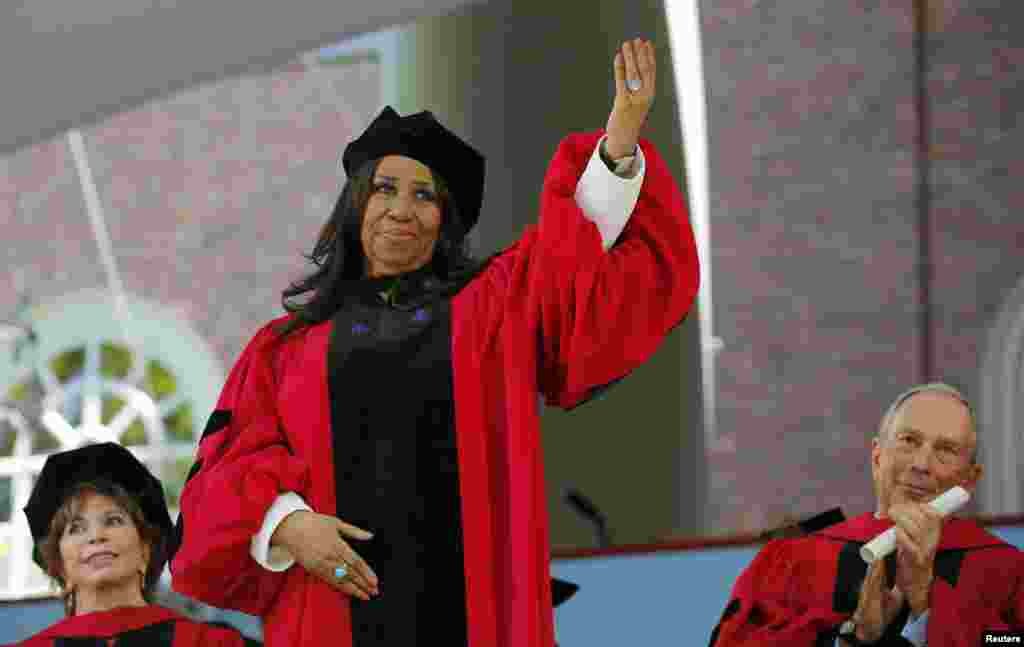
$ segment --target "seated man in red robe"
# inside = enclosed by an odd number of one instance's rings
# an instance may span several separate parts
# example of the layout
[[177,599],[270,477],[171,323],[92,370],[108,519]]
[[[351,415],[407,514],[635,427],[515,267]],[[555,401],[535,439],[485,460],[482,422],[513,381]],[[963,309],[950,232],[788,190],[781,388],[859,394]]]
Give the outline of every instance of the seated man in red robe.
[[[957,484],[972,493],[983,470],[977,462],[977,439],[973,412],[961,393],[947,385],[935,383],[912,388],[896,399],[884,417],[871,451],[871,468],[877,500],[877,510],[801,537],[770,541],[737,580],[722,618],[710,637],[712,647],[763,646],[809,647],[871,644],[889,646],[968,647],[982,644],[986,630],[1024,630],[1024,553],[966,519],[944,518],[926,504]],[[861,546],[894,525],[896,529],[896,551],[868,567],[859,554]]]

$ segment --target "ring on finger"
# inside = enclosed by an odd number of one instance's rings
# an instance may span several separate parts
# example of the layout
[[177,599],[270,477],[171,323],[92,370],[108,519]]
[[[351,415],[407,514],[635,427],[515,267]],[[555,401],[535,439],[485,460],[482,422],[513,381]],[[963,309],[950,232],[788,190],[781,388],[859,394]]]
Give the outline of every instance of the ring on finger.
[[345,578],[348,575],[349,569],[347,564],[343,564],[343,565],[336,567],[334,571],[334,575],[336,579],[341,580]]
[[627,87],[630,92],[635,92],[639,91],[642,87],[642,82],[638,79],[629,79],[627,82]]

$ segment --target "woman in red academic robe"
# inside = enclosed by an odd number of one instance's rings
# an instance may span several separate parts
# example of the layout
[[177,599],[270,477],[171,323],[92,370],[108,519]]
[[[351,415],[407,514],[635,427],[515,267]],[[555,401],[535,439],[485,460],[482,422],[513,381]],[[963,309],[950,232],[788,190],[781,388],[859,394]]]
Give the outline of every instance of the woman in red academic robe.
[[605,133],[570,135],[560,145],[544,179],[539,226],[529,228],[516,244],[481,264],[462,253],[462,242],[479,215],[483,189],[483,157],[425,112],[401,118],[388,107],[342,156],[349,179],[312,253],[314,273],[285,292],[288,314],[261,329],[238,358],[200,441],[196,462],[182,492],[176,552],[171,563],[173,589],[213,605],[260,615],[268,647],[328,644],[349,647],[434,645],[488,647],[551,647],[554,642],[549,571],[549,539],[538,420],[538,392],[552,405],[572,408],[643,363],[688,312],[697,291],[699,265],[683,199],[662,158],[638,135],[654,96],[654,55],[649,41],[625,43],[615,62],[617,94]]
[[66,618],[19,644],[23,647],[100,646],[135,647],[192,647],[207,646],[242,647],[245,641],[237,631],[194,622],[168,609],[150,603],[151,594],[166,560],[166,546],[173,530],[160,482],[126,449],[114,443],[100,443],[49,456],[25,509],[36,545],[35,560],[61,586]]

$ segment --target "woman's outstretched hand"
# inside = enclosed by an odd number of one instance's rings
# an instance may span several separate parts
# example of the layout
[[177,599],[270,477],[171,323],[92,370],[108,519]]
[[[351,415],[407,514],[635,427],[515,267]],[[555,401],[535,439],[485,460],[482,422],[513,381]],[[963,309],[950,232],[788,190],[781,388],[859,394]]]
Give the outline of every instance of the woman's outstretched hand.
[[654,99],[656,87],[656,66],[653,46],[650,41],[636,39],[624,42],[614,60],[614,72],[616,91],[613,107],[606,126],[607,139],[606,152],[613,160],[634,154],[641,130]]
[[[373,534],[331,516],[303,510],[290,513],[281,523],[270,540],[273,545],[283,545],[303,568],[337,590],[363,600],[368,600],[379,593],[379,583],[376,575],[365,561],[357,554],[343,537],[363,541],[370,539]],[[344,577],[336,577],[337,567],[344,567]]]

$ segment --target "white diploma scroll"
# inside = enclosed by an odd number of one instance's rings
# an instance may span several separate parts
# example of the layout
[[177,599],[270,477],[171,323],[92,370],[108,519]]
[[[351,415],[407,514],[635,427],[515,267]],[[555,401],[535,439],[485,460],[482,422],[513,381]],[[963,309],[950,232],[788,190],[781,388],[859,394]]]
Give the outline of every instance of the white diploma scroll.
[[[896,543],[894,526],[877,536],[861,548],[860,553],[863,560],[869,564],[877,560],[882,559],[894,551]],[[966,490],[959,486],[954,486],[927,504],[944,516],[948,516],[963,507],[969,501],[970,496]]]

